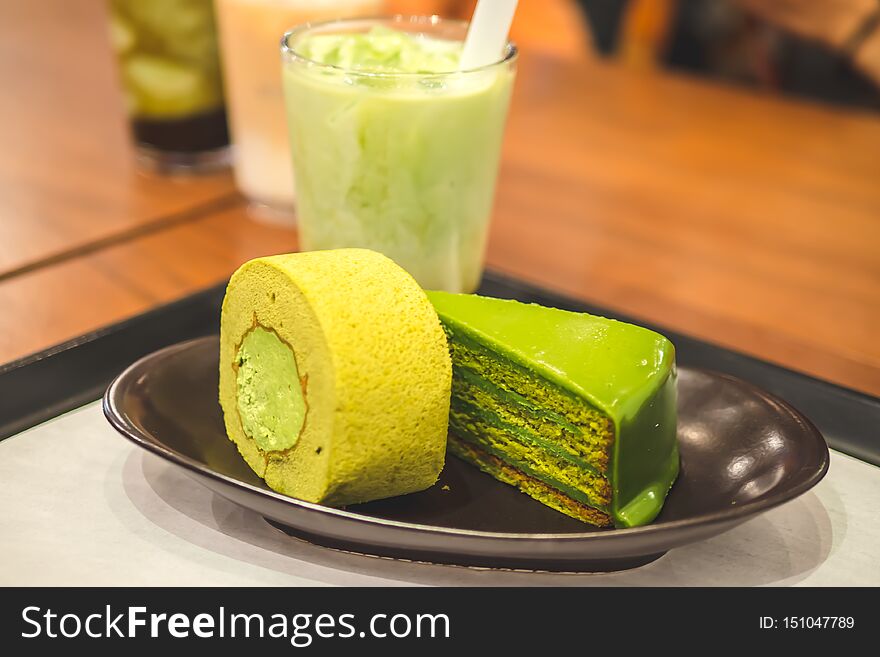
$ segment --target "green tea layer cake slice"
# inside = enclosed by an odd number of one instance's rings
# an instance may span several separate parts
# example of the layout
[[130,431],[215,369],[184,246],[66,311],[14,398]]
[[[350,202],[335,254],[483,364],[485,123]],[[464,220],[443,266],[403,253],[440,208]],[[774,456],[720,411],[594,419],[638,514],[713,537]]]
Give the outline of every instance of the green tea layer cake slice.
[[650,330],[609,319],[505,300],[440,292],[427,293],[439,315],[449,341],[453,364],[449,448],[454,454],[560,512],[597,526],[633,527],[655,519],[679,470],[676,430],[676,375],[673,345],[666,338]]
[[444,464],[450,396],[451,362],[443,330],[431,303],[412,277],[386,257],[361,248],[263,257],[244,264],[231,278],[222,307],[219,396],[228,435],[252,469],[276,491],[311,502],[339,505],[362,502],[421,490],[434,484]]

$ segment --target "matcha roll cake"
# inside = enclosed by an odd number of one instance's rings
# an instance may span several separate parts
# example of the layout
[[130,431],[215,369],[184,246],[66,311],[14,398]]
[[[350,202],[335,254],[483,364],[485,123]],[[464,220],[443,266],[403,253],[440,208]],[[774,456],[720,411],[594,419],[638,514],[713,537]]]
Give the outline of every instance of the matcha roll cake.
[[444,464],[450,396],[451,364],[444,333],[430,301],[412,277],[386,257],[368,250],[345,249],[264,257],[247,262],[231,277],[222,306],[219,395],[227,432],[248,465],[274,490],[306,501],[338,506],[424,490],[435,482]]
[[663,336],[644,328],[609,319],[513,301],[437,292],[428,292],[450,339],[453,373],[449,447],[453,454],[564,514],[598,526],[629,527],[646,524],[656,517],[679,470],[676,430],[676,375],[673,345]]

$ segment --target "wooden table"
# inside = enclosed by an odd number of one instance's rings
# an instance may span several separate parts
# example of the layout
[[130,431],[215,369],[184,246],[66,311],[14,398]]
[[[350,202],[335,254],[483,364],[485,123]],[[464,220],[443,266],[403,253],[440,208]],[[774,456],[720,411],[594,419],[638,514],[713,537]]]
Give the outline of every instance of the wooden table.
[[[636,72],[594,60],[566,61],[536,52],[524,53],[508,128],[488,256],[490,267],[592,302],[869,393],[880,394],[880,166],[880,116],[788,101],[667,74]],[[250,256],[297,249],[295,231],[254,222],[227,173],[193,178],[165,178],[138,173],[126,135],[100,2],[41,1],[0,5],[0,223],[0,361],[7,361],[218,282]]]

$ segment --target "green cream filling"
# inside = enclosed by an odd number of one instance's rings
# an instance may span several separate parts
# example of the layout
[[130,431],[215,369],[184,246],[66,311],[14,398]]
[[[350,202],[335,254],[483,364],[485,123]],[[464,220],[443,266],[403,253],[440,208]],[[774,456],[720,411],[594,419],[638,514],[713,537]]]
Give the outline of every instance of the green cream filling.
[[237,403],[240,420],[245,433],[264,451],[278,451],[290,449],[296,444],[305,423],[306,405],[293,350],[272,331],[257,326],[246,334],[237,353]]

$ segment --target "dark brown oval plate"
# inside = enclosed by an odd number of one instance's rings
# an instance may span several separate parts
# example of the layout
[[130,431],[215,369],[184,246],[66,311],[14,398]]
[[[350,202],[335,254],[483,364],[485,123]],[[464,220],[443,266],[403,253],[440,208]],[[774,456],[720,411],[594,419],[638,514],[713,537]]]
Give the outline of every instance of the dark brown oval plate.
[[541,570],[604,571],[630,568],[650,562],[673,548],[717,535],[810,489],[826,474],[829,460],[827,444],[813,425],[789,405],[743,381],[711,372],[681,368],[679,372],[679,438],[682,470],[659,517],[651,525],[629,529],[595,529],[556,512],[450,455],[439,481],[427,491],[338,509],[300,501],[272,491],[250,470],[226,436],[217,397],[219,341],[215,335],[165,348],[134,363],[111,384],[104,397],[104,414],[124,437],[178,466],[218,494],[261,515],[284,531],[318,544],[356,552],[413,560],[474,566]]

